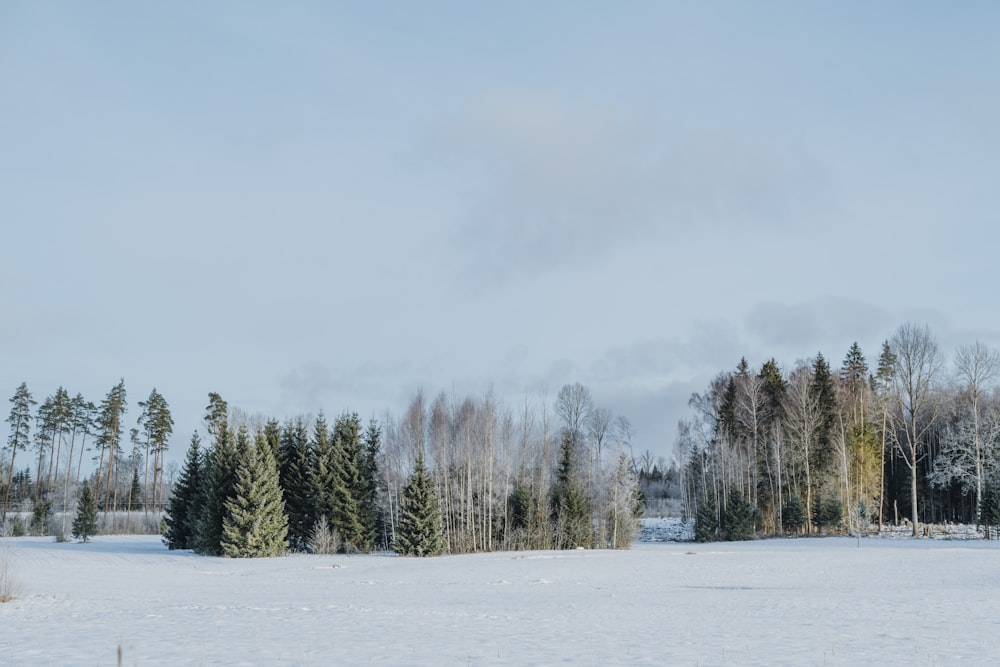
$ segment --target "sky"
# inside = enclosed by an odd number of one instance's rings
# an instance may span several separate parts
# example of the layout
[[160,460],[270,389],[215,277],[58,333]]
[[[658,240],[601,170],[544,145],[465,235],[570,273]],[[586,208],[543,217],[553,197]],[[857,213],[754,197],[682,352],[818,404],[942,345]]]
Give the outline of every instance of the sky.
[[0,13],[0,391],[11,395],[25,381],[39,401],[60,386],[98,402],[124,377],[133,421],[152,387],[164,395],[173,410],[177,459],[201,421],[210,391],[247,412],[276,417],[356,411],[363,417],[400,413],[418,389],[462,398],[491,392],[511,404],[553,398],[565,383],[588,386],[596,403],[633,423],[633,449],[670,457],[689,396],[744,357],[755,368],[773,356],[785,371],[820,352],[837,367],[855,340],[873,365],[883,342],[905,321],[929,326],[946,358],[962,343],[1000,344],[994,265],[1000,241],[1000,5],[990,2],[505,2],[40,2],[3,0]]

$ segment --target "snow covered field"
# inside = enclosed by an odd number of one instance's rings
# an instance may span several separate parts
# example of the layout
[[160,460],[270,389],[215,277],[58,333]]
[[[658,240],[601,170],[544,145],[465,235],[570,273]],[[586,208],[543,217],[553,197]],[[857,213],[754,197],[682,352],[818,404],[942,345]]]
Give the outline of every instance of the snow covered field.
[[228,560],[167,551],[157,536],[101,536],[89,544],[53,542],[52,538],[3,538],[0,543],[12,579],[20,585],[20,597],[0,607],[0,665],[115,665],[120,645],[123,665],[628,665],[920,665],[997,664],[1000,655],[1000,542],[866,539],[840,538],[773,540],[702,545],[673,543],[637,544],[632,551],[509,552],[415,560],[388,556],[294,556],[262,560]]

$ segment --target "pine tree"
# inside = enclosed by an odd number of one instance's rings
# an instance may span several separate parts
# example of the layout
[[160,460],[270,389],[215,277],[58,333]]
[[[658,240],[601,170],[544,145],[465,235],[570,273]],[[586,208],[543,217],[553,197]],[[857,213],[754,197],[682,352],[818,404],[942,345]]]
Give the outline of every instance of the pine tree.
[[577,476],[576,447],[576,439],[571,429],[563,429],[560,453],[560,460],[552,495],[552,510],[556,533],[555,542],[559,549],[568,549],[591,546],[592,537],[591,514],[584,488]]
[[6,521],[6,517],[10,492],[13,482],[13,476],[15,468],[15,459],[17,451],[26,449],[29,441],[32,406],[37,404],[27,387],[26,383],[22,383],[18,388],[10,401],[13,405],[9,416],[6,421],[10,424],[10,433],[7,443],[7,447],[10,451],[11,455],[8,479],[5,491],[2,517],[1,521]]
[[[116,470],[116,464],[120,459],[119,449],[122,432],[122,424],[121,419],[127,409],[125,384],[122,378],[119,383],[112,388],[102,402],[97,418],[98,436],[97,443],[100,448],[100,460],[97,473],[97,487],[95,495],[99,502],[101,493],[101,483],[105,484],[104,489],[106,496],[103,506],[105,511],[112,510],[112,490],[118,486],[112,483],[113,475]],[[107,459],[106,483],[105,481],[104,463]]]
[[222,551],[223,524],[226,514],[225,502],[232,496],[236,480],[237,449],[241,446],[245,449],[248,436],[245,429],[240,429],[235,442],[227,425],[223,422],[216,431],[216,443],[208,457],[204,479],[202,498],[194,549],[200,553],[210,555],[220,555]]
[[721,531],[726,541],[738,541],[750,539],[754,534],[756,509],[740,492],[736,487],[730,489],[726,500],[726,504],[721,517]]
[[80,540],[85,543],[88,542],[89,538],[97,533],[97,513],[96,502],[88,483],[84,481],[76,514],[72,526],[72,536]]
[[142,489],[139,479],[138,472],[138,467],[133,468],[133,475],[130,488],[128,500],[128,511],[137,511],[143,509],[145,506]]
[[805,524],[805,511],[804,506],[800,497],[796,495],[792,495],[788,499],[782,510],[782,517],[783,527],[786,532],[798,533]]
[[189,549],[193,547],[193,537],[196,526],[197,511],[194,506],[196,496],[201,486],[203,463],[199,437],[196,431],[192,437],[185,461],[185,464],[168,505],[164,518],[165,528],[163,539],[169,549]]
[[994,529],[1000,525],[1000,483],[995,479],[987,479],[983,485],[982,493],[980,498],[978,519],[980,524],[984,527],[984,538],[988,540],[997,533]]
[[332,491],[333,509],[331,517],[331,525],[341,537],[345,550],[352,551],[370,550],[370,545],[365,544],[366,531],[364,527],[360,501],[363,490],[361,471],[363,455],[360,420],[356,414],[344,414],[336,420],[333,431],[334,483]]
[[280,556],[287,552],[288,544],[287,538],[288,526],[279,480],[277,465],[266,437],[262,432],[254,444],[240,451],[233,496],[225,502],[227,513],[224,522],[221,545],[223,553],[228,557],[251,558]]
[[379,490],[381,486],[381,480],[378,462],[380,453],[381,430],[375,419],[371,419],[365,433],[363,447],[363,454],[360,473],[359,508],[363,530],[360,548],[364,551],[369,551],[374,548],[378,537],[382,532],[383,526],[382,515],[379,504]]
[[144,498],[144,505],[148,506],[151,500],[153,505],[158,506],[160,502],[160,480],[162,473],[162,458],[168,447],[168,441],[173,429],[173,419],[165,398],[154,388],[146,401],[140,401],[139,405],[142,411],[138,421],[144,437],[145,451],[145,468],[143,485],[147,493],[149,492],[150,455],[152,454],[153,481],[151,498]]
[[282,428],[279,455],[279,480],[285,501],[285,509],[288,519],[290,548],[297,551],[304,551],[317,521],[315,497],[311,487],[312,454],[305,423],[300,419],[289,423]]
[[414,471],[410,476],[404,489],[400,511],[399,521],[395,535],[394,549],[403,556],[430,556],[439,555],[443,549],[443,532],[440,508],[433,481],[424,464],[422,455],[418,454]]
[[705,542],[716,541],[719,537],[719,518],[716,504],[714,499],[710,494],[706,494],[702,499],[698,506],[695,518],[694,537],[697,542]]
[[311,442],[312,458],[313,465],[310,476],[310,483],[314,500],[314,522],[319,516],[333,517],[336,503],[334,496],[337,482],[335,454],[330,436],[330,432],[322,411],[316,419],[313,430],[313,437]]

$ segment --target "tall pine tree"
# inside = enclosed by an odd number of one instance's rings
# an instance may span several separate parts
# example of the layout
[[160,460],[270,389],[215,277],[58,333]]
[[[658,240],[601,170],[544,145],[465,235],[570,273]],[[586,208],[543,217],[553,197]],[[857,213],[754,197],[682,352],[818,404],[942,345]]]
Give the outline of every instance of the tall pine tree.
[[169,502],[164,520],[165,525],[164,540],[169,549],[189,549],[194,547],[193,540],[197,517],[196,496],[200,493],[203,468],[202,454],[199,435],[195,432],[192,437],[182,472]]
[[287,550],[288,523],[281,491],[277,466],[265,433],[260,433],[253,444],[240,450],[233,495],[225,503],[227,513],[224,521],[221,547],[225,556],[244,558],[271,557],[283,555]]
[[404,489],[400,511],[400,516],[395,535],[394,549],[400,554],[406,556],[431,556],[438,555],[443,551],[444,541],[440,507],[433,480],[425,467],[422,455],[418,454],[414,471],[410,476]]

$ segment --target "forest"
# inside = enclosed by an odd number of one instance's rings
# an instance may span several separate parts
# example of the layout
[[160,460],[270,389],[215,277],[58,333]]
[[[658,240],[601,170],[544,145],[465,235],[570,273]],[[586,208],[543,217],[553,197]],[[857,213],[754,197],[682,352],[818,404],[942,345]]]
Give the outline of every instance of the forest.
[[66,540],[67,515],[73,513],[72,536],[85,541],[99,531],[120,532],[133,529],[135,513],[162,532],[168,547],[233,557],[270,556],[292,551],[355,553],[391,549],[405,555],[550,548],[629,548],[635,536],[643,506],[639,477],[649,477],[632,461],[629,421],[593,404],[589,389],[579,384],[564,386],[551,407],[544,397],[515,411],[489,393],[456,401],[441,393],[428,403],[419,391],[403,414],[363,425],[356,413],[343,412],[330,423],[324,414],[279,420],[234,409],[217,393],[209,393],[202,434],[192,433],[182,468],[163,465],[174,427],[167,400],[155,389],[139,404],[140,414],[125,441],[127,398],[123,379],[96,405],[61,388],[39,404],[23,382],[10,400],[9,435],[1,465],[4,534],[52,534]]
[[1000,521],[1000,397],[996,390],[1000,361],[996,351],[978,342],[958,348],[949,366],[928,327],[906,322],[885,342],[872,365],[855,342],[835,370],[821,353],[784,371],[772,358],[755,371],[743,358],[734,370],[719,373],[704,391],[690,396],[691,417],[680,421],[677,439],[684,507],[695,519],[698,540],[743,539],[752,534],[813,534],[843,530],[858,533],[881,529],[887,523],[907,523],[916,537],[926,523],[978,523],[986,527],[986,538]]

